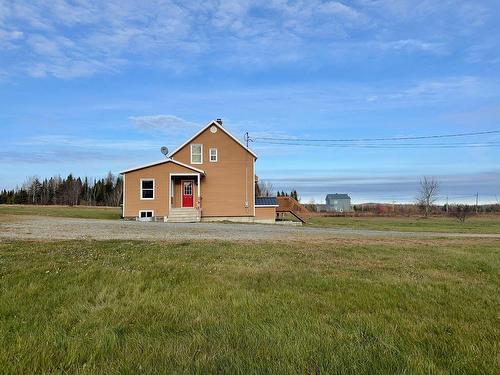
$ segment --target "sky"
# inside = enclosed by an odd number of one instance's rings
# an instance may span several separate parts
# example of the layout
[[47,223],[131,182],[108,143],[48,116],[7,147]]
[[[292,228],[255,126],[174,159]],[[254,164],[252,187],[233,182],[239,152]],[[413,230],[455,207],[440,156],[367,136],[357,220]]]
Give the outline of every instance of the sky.
[[440,182],[440,201],[472,201],[477,192],[481,203],[500,201],[500,138],[500,133],[420,143],[472,143],[482,147],[376,148],[270,144],[258,138],[324,139],[414,136],[500,130],[500,1],[407,0],[303,1],[268,0],[264,1],[76,0],[26,1],[0,0],[0,188],[14,188],[30,176],[74,175],[96,177],[160,159],[160,147],[164,145],[173,150],[212,119],[223,118],[225,127],[241,140],[246,131],[255,141],[249,145],[259,155],[255,169],[260,179],[270,181],[277,190],[297,190],[303,201],[322,203],[327,193],[349,193],[355,202],[414,202],[421,176],[432,176]]

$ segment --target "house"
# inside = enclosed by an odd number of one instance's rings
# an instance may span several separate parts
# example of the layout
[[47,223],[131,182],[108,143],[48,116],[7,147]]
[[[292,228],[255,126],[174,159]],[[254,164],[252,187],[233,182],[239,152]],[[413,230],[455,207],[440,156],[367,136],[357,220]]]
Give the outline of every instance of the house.
[[337,193],[333,194],[327,194],[325,199],[326,203],[325,207],[327,212],[348,212],[352,211],[351,200],[350,196],[347,194],[340,194]]
[[124,187],[123,212],[122,216],[126,219],[173,222],[222,221],[257,222],[274,222],[276,214],[276,202],[272,200],[255,200],[255,170],[256,154],[246,147],[224,128],[222,120],[218,119],[210,122],[163,160],[139,166],[122,171]]

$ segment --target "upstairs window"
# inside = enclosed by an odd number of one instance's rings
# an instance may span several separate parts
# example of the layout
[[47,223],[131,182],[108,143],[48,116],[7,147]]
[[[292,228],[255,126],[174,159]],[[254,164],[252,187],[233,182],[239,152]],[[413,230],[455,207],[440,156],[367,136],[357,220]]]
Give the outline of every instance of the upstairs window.
[[146,200],[150,200],[154,199],[154,179],[141,179],[141,199]]
[[218,161],[218,157],[217,148],[210,148],[209,151],[209,158],[210,162],[216,162]]
[[203,163],[203,159],[202,154],[203,146],[200,144],[192,144],[191,147],[191,164],[201,164]]

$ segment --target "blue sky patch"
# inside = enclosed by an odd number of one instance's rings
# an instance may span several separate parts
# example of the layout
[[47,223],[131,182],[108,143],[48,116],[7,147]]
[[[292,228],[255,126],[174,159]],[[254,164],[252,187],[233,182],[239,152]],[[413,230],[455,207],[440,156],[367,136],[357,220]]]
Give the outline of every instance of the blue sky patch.
[[[298,138],[355,138],[456,133],[500,129],[500,64],[499,27],[500,3],[496,1],[273,1],[57,1],[0,1],[0,188],[10,188],[22,184],[26,176],[77,175],[97,176],[161,158],[161,145],[174,149],[211,119],[222,117],[227,128],[240,139],[247,130],[253,137]],[[260,178],[269,180],[280,190],[296,189],[305,200],[322,201],[327,193],[349,193],[355,201],[413,201],[421,175],[435,176],[442,184],[441,195],[467,200],[478,191],[483,202],[500,200],[499,135],[492,135],[445,141],[472,143],[483,147],[429,148],[382,148],[301,146],[253,142],[251,146],[259,156],[256,170]]]

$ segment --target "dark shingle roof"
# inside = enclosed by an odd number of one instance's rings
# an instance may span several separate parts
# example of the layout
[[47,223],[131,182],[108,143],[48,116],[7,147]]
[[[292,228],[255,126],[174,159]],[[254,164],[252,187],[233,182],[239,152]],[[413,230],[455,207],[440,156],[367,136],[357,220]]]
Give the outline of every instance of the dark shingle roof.
[[255,205],[270,205],[268,206],[278,205],[276,197],[256,197],[255,200]]
[[328,194],[326,197],[326,199],[351,199],[349,195],[347,194],[340,194],[337,193],[333,194]]

